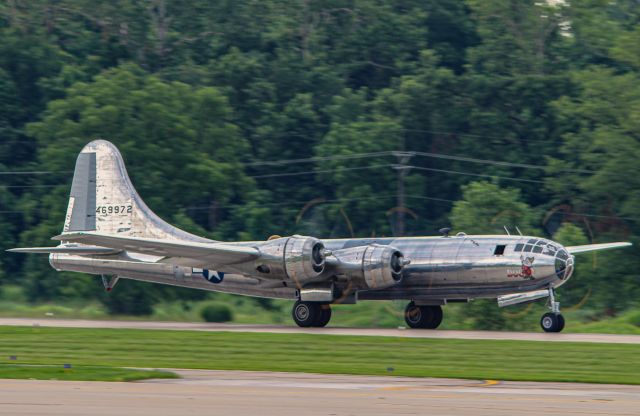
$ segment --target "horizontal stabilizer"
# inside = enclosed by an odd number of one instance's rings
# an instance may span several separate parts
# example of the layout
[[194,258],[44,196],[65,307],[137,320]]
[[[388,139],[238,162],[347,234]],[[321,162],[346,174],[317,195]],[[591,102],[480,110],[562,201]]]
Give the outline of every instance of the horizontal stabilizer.
[[68,246],[46,247],[13,248],[6,251],[10,252],[25,253],[50,254],[54,253],[59,254],[92,255],[101,255],[116,254],[120,252],[121,250],[106,247],[90,246],[82,245],[84,246]]
[[214,265],[229,265],[252,260],[260,257],[260,252],[257,248],[215,242],[209,243],[204,243],[188,241],[170,240],[132,237],[118,236],[93,232],[72,232],[53,237],[54,240],[71,241],[97,245],[114,249],[167,257],[175,257],[197,259],[199,263]]
[[571,254],[575,254],[594,251],[605,250],[620,248],[625,247],[632,246],[632,243],[628,242],[616,242],[612,243],[595,244],[575,246],[564,247]]

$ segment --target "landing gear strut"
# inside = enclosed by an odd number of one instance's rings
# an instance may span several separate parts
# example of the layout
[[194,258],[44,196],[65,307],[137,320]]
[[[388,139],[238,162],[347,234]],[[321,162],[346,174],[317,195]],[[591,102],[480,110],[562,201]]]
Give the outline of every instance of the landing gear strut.
[[435,329],[441,324],[443,317],[442,307],[438,305],[417,305],[412,301],[407,306],[405,310],[405,320],[408,326],[412,328]]
[[323,327],[327,325],[331,317],[331,309],[329,304],[324,304],[316,302],[310,302],[296,301],[293,307],[292,316],[297,325],[301,327]]
[[564,329],[565,323],[564,318],[560,312],[560,303],[555,301],[554,291],[552,287],[549,287],[549,305],[551,312],[545,313],[542,317],[540,323],[542,329],[546,332],[553,332],[555,333],[560,332]]

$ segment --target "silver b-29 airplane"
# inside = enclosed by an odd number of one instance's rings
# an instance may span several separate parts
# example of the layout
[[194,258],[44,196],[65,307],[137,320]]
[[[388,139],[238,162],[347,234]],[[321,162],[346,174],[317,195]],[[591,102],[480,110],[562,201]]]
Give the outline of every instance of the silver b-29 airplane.
[[465,302],[479,298],[496,298],[500,307],[547,298],[550,311],[542,316],[541,327],[548,332],[560,332],[565,325],[553,292],[569,279],[574,269],[574,254],[630,246],[625,242],[566,247],[543,238],[506,235],[449,235],[446,229],[440,237],[321,239],[309,236],[273,237],[266,241],[234,242],[219,242],[196,236],[172,226],[155,215],[142,200],[131,183],[119,151],[109,141],[95,140],[84,146],[77,159],[63,231],[56,239],[62,242],[56,247],[17,248],[9,251],[28,253],[47,253],[52,267],[59,271],[72,271],[101,275],[106,290],[110,291],[121,278],[244,295],[295,300],[292,313],[294,321],[301,327],[323,327],[330,321],[332,304],[371,300],[409,300],[404,317],[410,328],[437,328],[443,319],[442,306],[450,302]]

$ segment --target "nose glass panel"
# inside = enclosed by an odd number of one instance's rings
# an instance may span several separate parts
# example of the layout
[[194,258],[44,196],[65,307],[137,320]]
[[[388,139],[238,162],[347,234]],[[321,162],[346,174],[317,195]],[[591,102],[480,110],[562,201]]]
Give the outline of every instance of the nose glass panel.
[[566,250],[562,249],[557,252],[555,262],[555,266],[556,274],[559,279],[564,279],[569,277],[572,272],[573,266],[573,259],[569,255]]

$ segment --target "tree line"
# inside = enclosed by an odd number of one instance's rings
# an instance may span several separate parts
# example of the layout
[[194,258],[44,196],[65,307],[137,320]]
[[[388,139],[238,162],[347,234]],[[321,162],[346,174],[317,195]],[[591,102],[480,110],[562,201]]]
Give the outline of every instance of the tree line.
[[[109,139],[121,149],[134,185],[150,207],[163,218],[187,230],[219,240],[265,239],[274,234],[312,234],[319,237],[430,235],[445,225],[467,233],[504,233],[503,226],[573,244],[638,239],[640,228],[640,9],[635,1],[542,2],[530,0],[435,0],[215,1],[121,0],[102,2],[82,0],[11,0],[0,4],[0,237],[6,247],[50,244],[49,238],[61,231],[75,158],[84,144],[95,138]],[[118,299],[103,296],[89,277],[53,272],[42,257],[1,254],[0,282],[24,286],[30,301],[100,298],[115,311],[143,313],[159,298],[196,298],[205,294],[127,282]],[[640,293],[638,248],[586,257],[562,294],[564,303],[584,303],[591,309],[612,314],[637,305]]]

